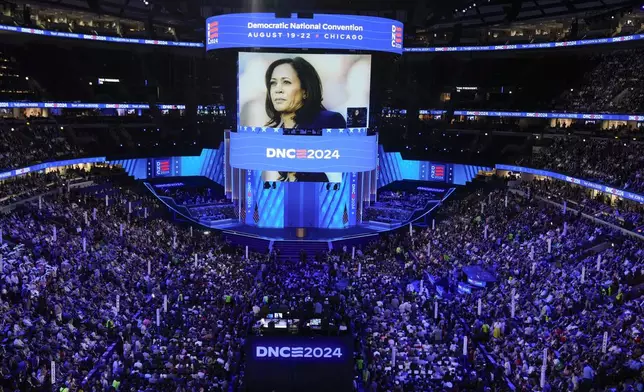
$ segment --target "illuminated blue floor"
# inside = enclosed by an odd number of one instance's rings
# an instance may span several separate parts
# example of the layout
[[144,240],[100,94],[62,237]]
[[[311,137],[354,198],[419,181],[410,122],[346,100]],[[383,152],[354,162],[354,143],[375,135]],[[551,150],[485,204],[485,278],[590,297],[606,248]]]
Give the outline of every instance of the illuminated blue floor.
[[377,235],[380,232],[391,230],[391,228],[387,228],[369,225],[364,225],[342,229],[332,229],[306,228],[306,238],[298,238],[296,234],[296,228],[262,228],[241,224],[223,229],[224,233],[261,238],[269,240],[282,241],[291,241],[295,240],[308,241],[331,241],[341,239]]

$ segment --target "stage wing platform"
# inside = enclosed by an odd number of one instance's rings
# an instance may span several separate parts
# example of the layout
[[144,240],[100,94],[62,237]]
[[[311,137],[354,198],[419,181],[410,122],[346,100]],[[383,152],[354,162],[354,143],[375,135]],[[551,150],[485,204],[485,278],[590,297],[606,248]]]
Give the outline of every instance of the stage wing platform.
[[[434,200],[430,200],[427,204],[413,212],[406,221],[386,222],[370,220],[359,223],[356,225],[339,228],[299,227],[264,228],[244,223],[237,219],[227,217],[222,219],[197,216],[195,211],[202,207],[187,207],[178,202],[172,197],[164,195],[160,190],[169,185],[194,186],[204,186],[203,179],[197,178],[182,178],[178,185],[176,178],[158,181],[145,182],[145,186],[174,214],[176,219],[187,223],[199,225],[206,231],[212,230],[219,232],[236,243],[244,244],[256,240],[264,246],[265,242],[273,243],[282,241],[295,242],[316,242],[327,243],[348,241],[352,243],[361,242],[382,233],[408,227],[410,223],[422,226],[428,225],[427,219],[435,209],[453,193],[456,188],[444,188],[442,194]],[[401,186],[418,185],[405,181],[397,186]],[[219,203],[216,207],[226,207]]]

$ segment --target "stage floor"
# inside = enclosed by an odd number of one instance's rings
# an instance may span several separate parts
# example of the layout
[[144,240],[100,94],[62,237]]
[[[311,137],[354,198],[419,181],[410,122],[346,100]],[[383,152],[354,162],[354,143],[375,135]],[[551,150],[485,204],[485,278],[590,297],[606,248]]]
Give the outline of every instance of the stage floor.
[[385,227],[378,225],[371,225],[367,224],[343,229],[334,229],[306,228],[306,236],[303,238],[298,238],[296,234],[296,228],[277,228],[273,229],[267,228],[260,228],[243,224],[238,224],[225,227],[216,227],[226,234],[231,234],[276,241],[300,241],[304,242],[319,241],[324,242],[373,236],[383,232],[395,229],[395,227]]

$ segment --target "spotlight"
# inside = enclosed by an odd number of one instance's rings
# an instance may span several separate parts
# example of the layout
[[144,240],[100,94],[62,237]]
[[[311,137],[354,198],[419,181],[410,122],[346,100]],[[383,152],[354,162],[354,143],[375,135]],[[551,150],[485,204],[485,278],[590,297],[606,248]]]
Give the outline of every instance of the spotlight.
[[339,184],[335,183],[333,188],[335,191],[339,190]]
[[272,185],[272,189],[276,189],[276,182],[273,182]]
[[327,191],[331,189],[330,188],[331,184],[329,183],[326,184],[326,189]]
[[268,182],[264,182],[263,189],[270,189],[270,183]]

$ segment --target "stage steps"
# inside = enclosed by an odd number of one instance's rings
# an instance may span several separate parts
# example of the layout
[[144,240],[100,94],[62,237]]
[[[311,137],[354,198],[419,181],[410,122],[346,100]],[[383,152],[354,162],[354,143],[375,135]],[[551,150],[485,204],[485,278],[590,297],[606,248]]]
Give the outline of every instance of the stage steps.
[[227,241],[232,243],[243,248],[246,246],[248,246],[250,250],[256,252],[266,254],[268,253],[271,240],[254,237],[246,236],[224,231],[223,235],[226,240]]
[[313,259],[318,254],[326,254],[329,250],[329,246],[327,241],[274,241],[273,248],[278,252],[280,260],[299,260],[301,251],[304,250],[308,259]]

